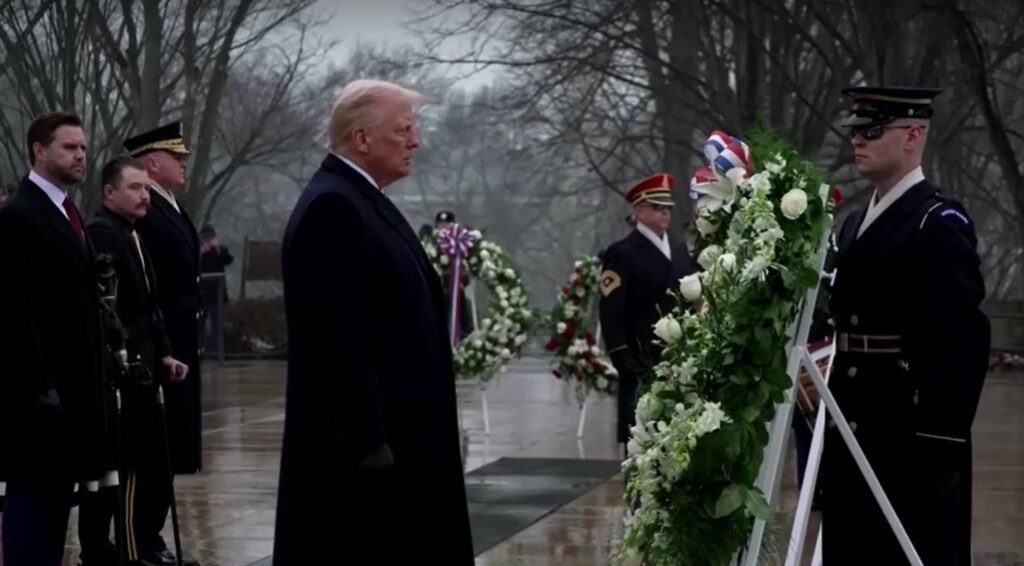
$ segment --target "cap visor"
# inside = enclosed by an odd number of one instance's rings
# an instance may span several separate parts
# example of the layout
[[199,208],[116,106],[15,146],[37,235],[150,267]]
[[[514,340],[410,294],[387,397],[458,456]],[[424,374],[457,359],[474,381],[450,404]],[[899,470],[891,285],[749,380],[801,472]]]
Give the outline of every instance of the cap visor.
[[651,198],[645,201],[655,205],[668,206],[674,206],[675,204],[671,199],[661,198]]

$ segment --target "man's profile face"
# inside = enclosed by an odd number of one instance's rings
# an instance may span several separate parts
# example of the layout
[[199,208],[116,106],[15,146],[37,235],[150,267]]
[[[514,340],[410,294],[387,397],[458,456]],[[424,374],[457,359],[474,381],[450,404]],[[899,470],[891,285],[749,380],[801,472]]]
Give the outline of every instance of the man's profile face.
[[419,145],[416,122],[411,103],[395,95],[386,98],[379,103],[379,107],[375,110],[381,118],[371,127],[365,129],[365,159],[370,173],[382,187],[408,176],[411,171],[412,153]]
[[904,120],[897,120],[892,122],[864,127],[852,127],[850,133],[854,156],[854,164],[859,174],[868,179],[873,179],[891,174],[900,168],[903,161],[908,155],[906,148],[908,144],[918,143],[923,137],[923,125]]

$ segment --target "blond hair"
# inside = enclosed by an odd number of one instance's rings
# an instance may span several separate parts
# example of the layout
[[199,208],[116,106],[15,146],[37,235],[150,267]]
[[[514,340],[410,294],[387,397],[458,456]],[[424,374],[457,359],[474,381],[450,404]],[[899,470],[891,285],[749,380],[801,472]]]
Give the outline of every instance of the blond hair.
[[332,109],[328,128],[329,148],[334,151],[339,152],[347,146],[352,131],[359,128],[369,128],[379,123],[385,118],[379,110],[381,103],[396,97],[412,105],[420,104],[425,97],[418,92],[387,81],[368,79],[360,79],[348,83],[342,90]]

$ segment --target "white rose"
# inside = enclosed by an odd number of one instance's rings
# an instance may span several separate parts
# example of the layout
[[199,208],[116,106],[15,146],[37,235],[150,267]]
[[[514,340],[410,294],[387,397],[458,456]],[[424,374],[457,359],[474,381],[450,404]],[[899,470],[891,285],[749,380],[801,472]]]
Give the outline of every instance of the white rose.
[[470,233],[474,240],[478,240],[482,238],[482,233],[478,230],[472,230]]
[[736,266],[736,258],[735,254],[730,253],[726,253],[721,255],[718,259],[718,263],[725,271],[730,272],[734,270]]
[[589,351],[592,356],[598,357],[602,355],[602,353],[599,347],[595,345],[591,347]]
[[665,316],[656,323],[654,331],[655,335],[668,345],[679,340],[682,335],[682,329],[680,323],[670,316]]
[[792,189],[783,196],[780,204],[780,208],[784,216],[789,219],[795,219],[803,214],[807,207],[807,197],[805,191],[798,189]]
[[511,351],[509,349],[505,348],[503,349],[502,349],[500,353],[501,357],[505,360],[507,360],[511,359],[512,355]]
[[697,420],[697,425],[699,429],[704,434],[715,431],[721,426],[722,422],[729,422],[729,419],[721,409],[719,403],[706,403],[702,412]]
[[442,265],[448,265],[449,263],[449,257],[446,255],[442,255],[439,260]]
[[567,325],[563,322],[559,322],[556,326],[556,331],[558,334],[562,334],[566,331],[567,327]]
[[504,275],[509,278],[514,278],[515,274],[513,270],[509,268],[505,268]]
[[597,383],[598,388],[603,390],[607,388],[609,383],[607,379],[606,379],[602,377],[598,378]]
[[480,258],[484,260],[489,260],[491,256],[490,252],[489,252],[485,249],[480,251]]
[[721,256],[723,251],[721,247],[717,245],[711,245],[704,249],[699,255],[697,261],[699,265],[705,269],[710,269]]
[[702,292],[702,288],[699,275],[695,274],[691,274],[679,280],[679,289],[684,298],[688,301],[693,302],[700,298]]
[[713,234],[718,230],[719,226],[704,218],[701,217],[696,220],[696,226],[698,230],[701,235],[706,236]]

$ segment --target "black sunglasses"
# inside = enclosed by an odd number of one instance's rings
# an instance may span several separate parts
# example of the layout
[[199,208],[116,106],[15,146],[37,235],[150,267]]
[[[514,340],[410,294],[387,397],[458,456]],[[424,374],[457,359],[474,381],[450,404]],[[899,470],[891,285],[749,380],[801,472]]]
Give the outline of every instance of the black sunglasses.
[[923,131],[927,126],[910,125],[900,126],[888,126],[880,124],[872,124],[874,125],[855,126],[851,126],[849,130],[849,136],[851,140],[858,136],[867,141],[872,141],[881,138],[885,130],[892,129],[910,129],[916,127],[920,127]]

